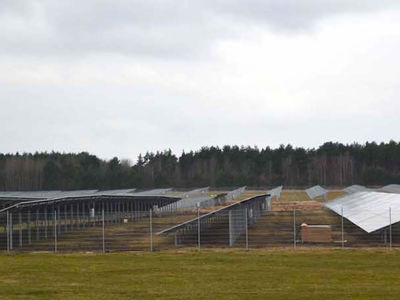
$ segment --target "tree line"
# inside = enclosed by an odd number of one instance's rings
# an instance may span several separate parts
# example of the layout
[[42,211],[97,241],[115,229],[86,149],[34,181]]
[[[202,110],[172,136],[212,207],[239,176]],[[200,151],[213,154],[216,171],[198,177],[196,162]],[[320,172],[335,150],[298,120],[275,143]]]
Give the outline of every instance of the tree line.
[[286,186],[309,186],[317,184],[328,186],[346,186],[354,184],[373,185],[383,185],[393,183],[400,183],[400,143],[391,140],[389,143],[344,144],[328,142],[315,149],[308,149],[286,145],[273,149],[269,147],[262,148],[245,146],[204,147],[197,151],[184,152],[178,157],[169,150],[139,155],[137,162],[133,166],[129,161],[116,158],[104,160],[86,152],[78,153],[48,153],[0,154],[0,190],[45,190],[60,189],[64,190],[75,189],[112,189],[132,187],[142,188],[171,187],[188,187],[211,186],[215,187],[252,186],[274,186],[282,184]]

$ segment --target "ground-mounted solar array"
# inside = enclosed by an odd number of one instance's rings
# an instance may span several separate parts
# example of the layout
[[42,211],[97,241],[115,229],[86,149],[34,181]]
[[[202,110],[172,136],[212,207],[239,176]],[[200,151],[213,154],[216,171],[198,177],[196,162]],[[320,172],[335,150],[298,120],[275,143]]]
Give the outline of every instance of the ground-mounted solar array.
[[[126,189],[114,190],[18,192],[0,192],[0,203],[4,204],[0,212],[0,249],[12,251],[75,251],[96,251],[147,250],[160,251],[178,247],[241,247],[245,248],[282,247],[310,247],[314,246],[349,247],[400,246],[400,234],[398,210],[395,206],[398,194],[389,192],[374,192],[358,186],[334,189],[314,187],[310,190],[292,189],[279,186],[274,188],[256,189],[242,187],[223,190],[206,188],[180,189],[164,188],[150,190]],[[361,214],[356,214],[356,208],[362,210]],[[358,189],[364,190],[361,194]],[[388,205],[391,211],[389,216]]]
[[366,186],[357,185],[353,185],[348,187],[347,187],[343,189],[343,193],[344,192],[348,194],[352,194],[358,192],[369,191],[371,190],[365,187]]
[[400,222],[400,195],[398,194],[377,192],[358,192],[347,196],[327,202],[325,206],[349,220],[356,225],[369,233],[382,229],[398,222]]
[[381,188],[377,189],[377,191],[389,193],[395,193],[400,194],[400,185],[398,184],[389,184],[391,185],[387,185]]
[[312,199],[322,196],[325,197],[326,193],[327,195],[327,190],[318,185],[317,185],[315,186],[314,186],[305,190],[305,191],[311,200]]

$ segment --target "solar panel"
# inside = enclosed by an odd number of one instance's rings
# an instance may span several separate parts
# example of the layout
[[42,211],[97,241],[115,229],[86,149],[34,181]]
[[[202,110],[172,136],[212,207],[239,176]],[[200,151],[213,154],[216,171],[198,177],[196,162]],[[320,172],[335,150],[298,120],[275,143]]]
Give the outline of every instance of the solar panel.
[[379,191],[389,193],[393,193],[400,194],[400,185],[396,184],[389,184],[391,185],[387,185],[377,190]]
[[99,191],[95,194],[108,195],[117,195],[128,194],[132,193],[137,189],[133,188],[130,188],[132,189],[123,189],[109,190]]
[[368,191],[372,191],[364,186],[358,185],[353,185],[351,186],[350,186],[342,190],[344,192],[348,194],[352,194],[357,192]]
[[134,199],[136,197],[152,198],[153,197],[160,197],[172,199],[175,201],[179,200],[181,198],[169,195],[165,195],[172,189],[158,189],[137,193],[127,193],[105,194],[97,193],[97,190],[90,190],[68,191],[64,191],[56,193],[54,197],[34,199],[34,198],[27,200],[23,198],[19,201],[13,201],[14,203],[12,205],[0,208],[0,213],[10,209],[37,205],[44,204],[57,203],[61,201],[80,200],[84,200],[90,198],[105,199],[119,197],[129,197]]
[[0,192],[0,198],[15,198],[30,199],[28,198],[37,199],[43,199],[47,198],[52,197],[60,193],[62,191],[57,191],[53,190],[51,191],[20,191],[4,192]]
[[267,192],[271,195],[271,199],[273,197],[276,197],[277,201],[278,199],[279,201],[280,195],[282,191],[283,186],[278,186],[280,187],[277,187]]
[[318,185],[317,185],[310,188],[305,190],[305,191],[309,197],[309,198],[313,199],[320,196],[324,196],[328,193],[327,192],[325,189]]
[[344,217],[367,232],[370,233],[386,227],[390,225],[389,208],[391,211],[391,223],[393,224],[400,221],[400,195],[396,194],[377,192],[359,192],[324,203],[325,206],[341,216],[342,208]]
[[176,207],[179,209],[183,209],[192,208],[196,207],[197,203],[199,203],[201,207],[202,206],[201,204],[206,201],[213,199],[207,196],[203,196],[201,197],[196,197],[188,198],[184,198],[176,202]]
[[51,197],[47,197],[46,199],[60,198],[69,197],[77,197],[93,195],[97,192],[99,191],[97,190],[73,190],[69,191],[62,191],[58,193],[57,193]]
[[182,196],[182,198],[189,198],[202,196],[206,195],[209,191],[209,187],[204,187],[206,188],[201,188],[189,191],[190,192],[185,192]]
[[172,188],[167,188],[163,189],[155,189],[139,192],[131,193],[135,196],[160,196],[164,195],[169,192],[172,191]]
[[167,235],[183,229],[187,226],[188,230],[196,228],[198,221],[205,222],[210,219],[211,219],[217,215],[225,213],[235,209],[240,208],[244,209],[248,204],[251,209],[251,217],[249,217],[249,222],[254,222],[261,214],[260,209],[267,210],[270,208],[268,206],[262,207],[265,202],[266,204],[267,197],[269,197],[269,194],[264,194],[262,195],[256,196],[236,202],[225,207],[216,210],[201,216],[182,223],[166,229],[162,231],[157,233],[157,235]]
[[228,201],[232,201],[238,197],[242,194],[243,194],[246,188],[246,186],[244,186],[237,189],[231,191],[226,194],[225,199]]

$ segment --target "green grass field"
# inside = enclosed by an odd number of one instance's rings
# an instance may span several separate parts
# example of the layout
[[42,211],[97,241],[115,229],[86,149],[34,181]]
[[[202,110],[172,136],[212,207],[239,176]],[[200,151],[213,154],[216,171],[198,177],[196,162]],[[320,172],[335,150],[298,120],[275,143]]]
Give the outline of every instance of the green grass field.
[[144,253],[82,254],[56,255],[52,254],[0,255],[0,299],[187,299],[380,299],[399,299],[400,291],[400,251],[368,250],[309,250],[295,251],[277,249],[245,252],[241,251],[186,252]]

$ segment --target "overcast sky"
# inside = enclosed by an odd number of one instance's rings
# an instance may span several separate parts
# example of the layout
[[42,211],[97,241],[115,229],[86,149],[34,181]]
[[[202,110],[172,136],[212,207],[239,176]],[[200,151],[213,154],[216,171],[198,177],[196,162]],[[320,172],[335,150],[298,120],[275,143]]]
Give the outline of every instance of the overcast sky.
[[290,143],[295,146],[315,147],[326,141],[355,142],[400,140],[400,0],[378,0],[228,0],[177,1],[69,0],[0,0],[0,152],[69,151],[88,151],[102,158],[120,157],[135,160],[139,153],[170,148],[179,155],[182,150],[195,150],[203,146],[232,144],[264,147]]

